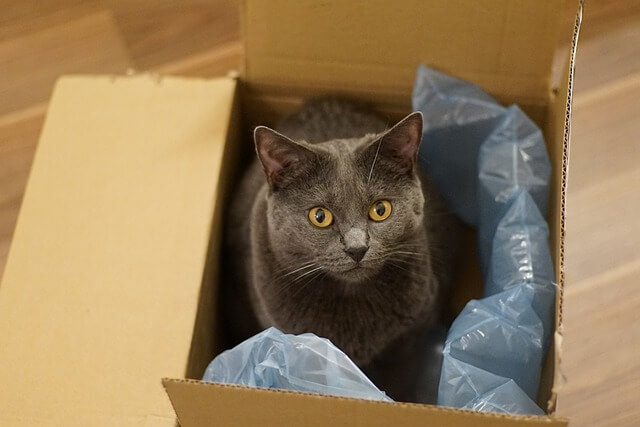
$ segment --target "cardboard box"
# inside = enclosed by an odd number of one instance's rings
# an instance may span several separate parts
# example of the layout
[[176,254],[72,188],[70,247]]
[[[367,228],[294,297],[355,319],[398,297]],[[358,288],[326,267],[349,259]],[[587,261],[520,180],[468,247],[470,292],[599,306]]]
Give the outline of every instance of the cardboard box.
[[[555,382],[561,337],[558,332],[543,374],[539,400],[550,416],[532,417],[476,413],[427,405],[387,403],[206,383],[184,378],[198,378],[217,351],[217,263],[226,196],[235,172],[238,151],[249,146],[251,124],[268,123],[296,107],[306,96],[327,92],[337,92],[374,102],[379,109],[393,117],[408,112],[415,69],[421,62],[479,84],[505,103],[518,103],[544,130],[553,166],[550,212],[551,241],[560,291],[563,285],[566,176],[568,155],[573,64],[579,26],[578,18],[563,80],[558,88],[552,87],[551,72],[562,1],[495,0],[490,2],[425,0],[385,1],[244,0],[242,7],[246,58],[242,77],[207,80],[152,77],[63,77],[56,86],[28,183],[0,291],[0,425],[129,426],[174,426],[174,408],[183,427],[206,425],[280,426],[284,425],[461,426],[566,425],[566,420],[555,417]],[[556,331],[561,331],[561,291],[557,299]],[[470,273],[464,286],[477,286],[479,278]],[[160,377],[168,393],[171,404],[161,388]]]

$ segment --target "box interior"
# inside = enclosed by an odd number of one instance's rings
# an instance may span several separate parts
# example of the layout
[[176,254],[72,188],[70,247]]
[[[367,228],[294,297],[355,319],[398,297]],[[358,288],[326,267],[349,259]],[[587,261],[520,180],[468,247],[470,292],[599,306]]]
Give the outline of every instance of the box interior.
[[[230,154],[236,165],[223,180],[230,185],[224,193],[228,195],[238,170],[254,157],[251,129],[257,125],[272,125],[310,97],[331,93],[367,102],[392,120],[396,120],[411,111],[410,98],[417,65],[423,63],[478,84],[506,105],[516,103],[543,129],[552,166],[549,212],[550,244],[560,290],[563,282],[562,263],[566,148],[568,119],[566,113],[573,63],[568,61],[560,88],[551,88],[551,63],[557,38],[558,18],[564,2],[555,1],[525,2],[498,1],[490,7],[458,1],[447,2],[446,8],[437,2],[407,1],[406,9],[416,13],[394,10],[404,24],[401,30],[381,24],[387,17],[375,10],[390,10],[380,1],[343,3],[331,1],[318,4],[305,0],[293,4],[277,0],[266,5],[260,1],[244,0],[242,11],[245,46],[245,60],[239,85],[239,115],[233,123],[235,139],[229,139],[235,152]],[[467,229],[464,236],[465,250],[459,276],[449,303],[451,313],[458,313],[470,299],[482,296],[482,285],[478,265],[474,230]],[[551,415],[555,412],[554,382],[557,359],[556,344],[552,342],[543,371],[537,403]],[[202,363],[189,367],[189,378],[200,378],[207,363],[223,348],[218,334],[201,334],[202,345],[194,338],[193,351],[214,350],[195,359]],[[209,276],[209,307],[201,306],[210,312],[216,308],[215,276]],[[557,295],[556,331],[561,319],[561,290]],[[220,249],[220,240],[213,238],[211,252],[217,254]],[[219,328],[214,315],[208,319],[209,328]],[[358,19],[354,27],[346,25],[357,13]],[[378,59],[380,50],[393,58]],[[212,231],[222,231],[219,223]],[[425,40],[422,44],[411,43],[415,40]],[[451,31],[452,26],[466,31]],[[443,40],[439,34],[446,34],[449,39]],[[333,49],[340,42],[341,50]],[[431,15],[421,13],[427,9]]]
[[[273,126],[278,120],[298,107],[306,99],[300,96],[282,96],[278,94],[287,92],[287,88],[275,88],[274,92],[268,95],[256,94],[246,82],[240,80],[236,114],[232,127],[236,130],[230,134],[226,154],[230,160],[224,162],[230,168],[222,172],[221,181],[225,199],[231,194],[240,172],[255,158],[251,129],[258,125]],[[465,227],[463,234],[462,253],[459,271],[454,283],[452,294],[448,301],[447,320],[458,314],[470,299],[482,297],[482,283],[477,256],[475,231],[469,227]],[[188,369],[188,378],[200,379],[205,368],[215,355],[224,350],[224,340],[216,340],[220,335],[220,322],[217,314],[213,314],[207,321],[209,328],[196,327],[199,337],[193,341],[193,354],[202,354],[202,357],[194,357]],[[217,313],[216,288],[220,271],[218,263],[223,227],[223,219],[217,217],[213,226],[214,234],[221,237],[211,239],[209,271],[205,273],[205,284],[200,303],[199,315]],[[562,145],[562,141],[558,142],[551,122],[545,119],[550,116],[553,97],[549,96],[546,103],[520,104],[524,111],[542,128],[546,138],[550,156],[557,152],[555,148],[556,144]],[[410,101],[410,93],[406,93],[402,102],[377,102],[376,93],[369,97],[363,94],[354,98],[371,103],[379,112],[393,120],[411,112]],[[542,390],[538,403],[545,408],[551,390]],[[551,242],[555,242],[556,226],[549,215],[551,238]],[[554,178],[561,170],[557,163],[557,159],[552,159],[554,166]],[[558,189],[554,187],[550,192],[550,198],[558,198]],[[543,377],[552,376],[552,366],[548,366],[547,372],[543,373]],[[551,249],[556,252],[553,244]],[[212,335],[211,329],[216,330]]]

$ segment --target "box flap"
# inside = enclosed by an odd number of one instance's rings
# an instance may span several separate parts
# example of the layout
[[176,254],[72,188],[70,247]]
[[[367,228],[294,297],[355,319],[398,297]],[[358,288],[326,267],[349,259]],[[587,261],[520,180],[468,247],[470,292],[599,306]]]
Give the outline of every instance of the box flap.
[[551,197],[550,210],[550,217],[552,234],[551,239],[556,245],[552,246],[556,271],[556,281],[561,291],[556,293],[556,319],[555,332],[552,345],[554,360],[552,378],[546,378],[547,383],[553,383],[553,387],[548,397],[547,408],[548,412],[555,412],[557,401],[558,390],[564,381],[561,369],[562,346],[563,338],[563,294],[565,283],[565,260],[566,210],[571,132],[572,105],[575,64],[584,5],[584,0],[580,0],[573,29],[570,48],[560,86],[556,95],[549,109],[548,126],[556,143],[550,151],[553,166],[552,187],[556,189],[555,197]]
[[56,85],[26,191],[0,291],[0,425],[133,426],[173,424],[176,420],[159,380],[168,373],[182,377],[186,373],[207,250],[219,174],[236,85],[233,79],[195,80],[146,76],[119,77],[63,77]]
[[245,78],[251,84],[262,87],[281,86],[352,92],[370,90],[409,93],[414,80],[416,67],[421,62],[478,84],[494,95],[512,99],[541,98],[548,96],[552,64],[556,43],[556,33],[563,6],[562,0],[499,0],[480,2],[457,0],[405,0],[399,3],[382,0],[325,0],[321,2],[314,0],[243,0],[243,22],[245,49]]
[[[196,427],[207,425],[274,427],[302,425],[309,427],[341,426],[350,427],[356,426],[381,427],[394,426],[403,427],[432,425],[442,427],[472,426],[477,427],[534,426],[538,425],[553,426],[567,426],[567,419],[531,416],[515,416],[492,413],[482,413],[428,405],[401,403],[393,403],[327,396],[278,390],[253,388],[191,380],[164,379],[163,383],[177,414],[182,427]],[[247,410],[247,402],[251,402],[251,410]]]

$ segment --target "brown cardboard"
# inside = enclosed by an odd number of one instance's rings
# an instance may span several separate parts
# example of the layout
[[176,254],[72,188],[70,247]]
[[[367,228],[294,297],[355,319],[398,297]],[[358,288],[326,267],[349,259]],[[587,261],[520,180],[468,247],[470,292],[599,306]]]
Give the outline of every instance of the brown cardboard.
[[[244,143],[249,123],[267,123],[293,109],[304,97],[330,90],[373,102],[381,110],[395,117],[410,110],[410,94],[417,63],[424,62],[482,85],[504,102],[519,102],[545,132],[553,165],[551,228],[559,290],[563,284],[564,211],[574,48],[562,88],[550,87],[551,61],[555,44],[555,22],[562,3],[550,0],[477,2],[426,0],[385,1],[278,1],[244,0],[242,9],[247,58],[239,92],[234,79],[196,80],[148,77],[74,77],[62,79],[56,88],[39,145],[0,290],[0,425],[174,425],[175,419],[158,379],[172,377],[162,381],[183,427],[206,425],[270,426],[293,425],[476,425],[480,426],[567,425],[567,420],[555,418],[554,375],[560,350],[557,343],[545,369],[539,403],[549,401],[547,417],[523,417],[478,413],[425,405],[386,403],[205,383],[184,378],[199,378],[206,363],[221,349],[216,346],[216,284],[223,202],[235,164],[233,151]],[[561,297],[558,293],[556,343],[560,342]],[[471,273],[465,285],[477,284],[477,277]]]
[[160,384],[161,376],[186,376],[212,219],[220,213],[218,185],[237,83],[232,79],[200,80],[143,76],[122,78],[102,77],[65,77],[56,85],[26,191],[0,291],[0,425],[129,426],[174,426],[175,416]]
[[558,20],[563,9],[563,0],[495,0],[482,2],[459,0],[405,0],[391,3],[385,0],[318,1],[314,0],[282,0],[260,1],[244,0],[242,12],[246,61],[243,76],[250,86],[260,88],[285,87],[290,95],[293,88],[306,92],[339,91],[368,93],[372,91],[404,98],[411,90],[418,60],[461,78],[475,82],[493,94],[521,102],[535,100],[545,102],[550,85],[550,70],[557,38]]
[[466,426],[481,427],[536,426],[541,425],[559,427],[568,425],[566,420],[546,417],[522,416],[509,416],[492,413],[479,413],[429,405],[380,402],[267,389],[253,389],[231,385],[206,383],[190,380],[165,380],[164,384],[177,410],[182,427],[191,427],[208,425],[223,426],[253,426],[270,427],[293,426],[318,427],[334,426],[339,427],[365,426],[394,427],[427,426],[450,427]]
[[[571,120],[574,72],[575,68],[575,62],[582,19],[584,0],[580,0],[573,30],[569,54],[564,69],[562,81],[556,91],[556,95],[549,109],[548,124],[554,135],[554,140],[563,142],[553,147],[552,156],[555,160],[553,168],[561,168],[561,173],[554,173],[551,185],[559,193],[551,200],[550,213],[550,221],[554,225],[554,232],[551,236],[555,256],[556,276],[559,291],[556,297],[556,329],[550,352],[553,356],[553,376],[543,378],[543,384],[550,388],[547,407],[550,413],[554,413],[556,409],[558,385],[561,380],[562,330],[562,296],[565,280],[565,241],[566,219],[566,205],[571,132]],[[550,387],[544,383],[552,383]]]

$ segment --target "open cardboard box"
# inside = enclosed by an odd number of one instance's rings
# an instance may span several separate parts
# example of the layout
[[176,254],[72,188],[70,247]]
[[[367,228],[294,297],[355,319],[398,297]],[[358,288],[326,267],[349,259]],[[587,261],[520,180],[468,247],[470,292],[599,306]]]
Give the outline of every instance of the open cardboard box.
[[[566,425],[567,421],[554,416],[561,322],[566,185],[573,64],[581,14],[579,10],[568,62],[560,87],[552,88],[551,73],[562,2],[553,0],[484,2],[424,0],[386,1],[245,0],[242,5],[246,63],[241,76],[208,80],[146,76],[116,77],[65,76],[56,85],[27,188],[0,291],[0,425],[63,425],[174,426],[176,413],[183,427],[206,425],[261,426],[304,425],[424,425],[457,426]],[[199,378],[220,347],[217,313],[218,256],[226,202],[243,150],[250,146],[251,125],[271,123],[313,94],[336,92],[372,102],[392,119],[408,112],[415,69],[422,62],[480,85],[505,103],[518,103],[544,130],[553,167],[549,220],[558,286],[555,341],[545,365],[538,403],[548,411],[547,417],[511,416],[471,412],[426,405],[379,402],[207,383],[185,378]],[[457,286],[464,290],[478,288],[480,279],[471,267]]]

